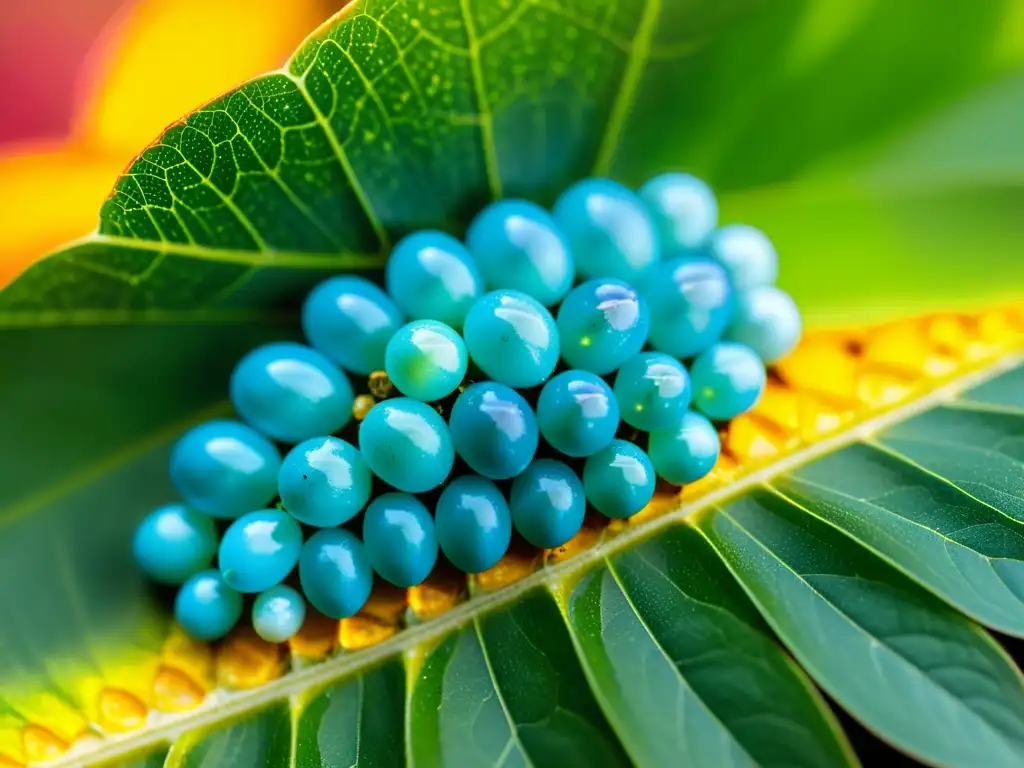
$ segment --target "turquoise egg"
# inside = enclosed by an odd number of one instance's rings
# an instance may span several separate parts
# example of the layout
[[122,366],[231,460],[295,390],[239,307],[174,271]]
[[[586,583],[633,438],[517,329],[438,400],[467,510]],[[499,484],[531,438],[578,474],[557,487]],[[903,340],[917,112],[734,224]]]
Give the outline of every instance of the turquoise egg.
[[645,183],[638,193],[652,215],[659,236],[659,240],[663,254],[697,249],[704,243],[715,229],[718,219],[718,205],[714,193],[705,182],[689,174],[676,172],[670,172],[656,176]]
[[536,300],[522,292],[509,290],[497,290],[484,295],[474,304],[466,318],[463,333],[470,359],[491,379],[515,388],[526,388],[540,385],[551,375],[559,359],[560,350],[558,330],[551,314]]
[[500,490],[489,480],[473,474],[454,479],[444,490],[438,500],[435,511],[436,536],[441,550],[455,567],[467,573],[478,573],[493,567],[506,552],[511,541],[512,524],[508,505]]
[[133,540],[133,554],[141,569],[151,578],[160,583],[175,585],[181,584],[196,573],[209,567],[217,550],[218,532],[212,518],[189,507],[178,504],[171,504],[157,509],[146,516],[136,529]]
[[567,293],[574,280],[574,263],[569,244],[550,214],[538,205],[527,201],[507,199],[493,203],[476,217],[467,234],[467,243],[489,289],[513,289],[529,295],[545,306],[557,304]]
[[302,312],[302,324],[305,335],[311,345],[341,367],[356,374],[367,375],[384,367],[385,348],[392,335],[404,322],[401,313],[389,297],[376,285],[365,278],[352,276],[340,276],[327,279],[314,288],[305,301]]
[[251,617],[254,630],[263,640],[273,643],[283,643],[299,632],[305,619],[306,607],[305,601],[301,594],[288,585],[277,585],[259,594],[255,600],[252,610]]
[[356,614],[367,601],[371,591],[373,579],[373,570],[362,543],[353,533],[341,528],[328,528],[317,531],[303,545],[299,561],[299,577],[302,590],[311,605],[325,615],[333,619],[341,619]]
[[729,420],[751,409],[758,400],[766,385],[766,372],[763,362],[751,348],[735,342],[720,342],[701,354],[691,365],[690,372],[693,389],[694,406],[711,419],[718,421]]
[[701,257],[683,257],[663,263],[648,284],[647,295],[651,310],[650,344],[657,350],[681,359],[693,357],[720,339],[732,317],[733,309],[733,297],[727,273],[717,262]]
[[468,359],[466,348],[461,336],[447,324],[432,320],[416,320],[404,326],[393,337],[387,347],[385,369],[390,380],[399,391],[408,397],[426,402],[440,400],[453,392],[462,382],[466,374]]
[[483,282],[477,265],[467,249],[460,241],[444,232],[425,230],[411,234],[400,241],[389,256],[385,273],[386,289],[400,310],[410,319],[434,319],[457,329],[461,327],[471,305],[483,292]]
[[466,388],[455,401],[449,416],[449,423],[455,448],[461,458],[476,472],[490,479],[506,479],[516,476],[531,462],[538,447],[539,438],[537,422],[533,410],[525,399],[509,387],[492,382],[479,382]]
[[438,555],[438,548],[434,519],[424,504],[411,495],[400,493],[388,493],[377,498],[369,505],[364,516],[362,532],[365,550],[374,571],[387,581],[399,587],[408,588],[421,583],[432,571]]
[[282,461],[278,450],[271,442],[251,428],[236,421],[214,420],[195,427],[185,434],[173,447],[170,462],[171,480],[188,505],[206,514],[221,518],[234,518],[246,512],[265,507],[277,493],[277,474]]
[[615,378],[613,389],[619,408],[622,420],[631,426],[644,431],[666,429],[678,423],[691,404],[691,388],[689,375],[685,368],[678,360],[663,353],[655,352],[643,352],[632,357],[621,366]]
[[537,418],[541,434],[550,445],[560,452],[572,457],[586,457],[605,447],[614,437],[619,425],[620,419],[618,404],[611,389],[600,377],[586,371],[570,370],[557,375],[544,386],[539,397],[537,407]]
[[313,438],[294,447],[284,459],[278,477],[278,491],[285,509],[298,520],[309,525],[320,527],[337,526],[353,518],[365,505],[369,499],[372,486],[372,475],[369,467],[358,449],[342,439],[328,436]]
[[209,641],[220,639],[232,629],[241,617],[243,606],[242,596],[226,584],[218,570],[210,569],[195,574],[184,583],[177,593],[174,608],[175,617],[178,623],[189,635],[198,640]]
[[579,182],[568,188],[559,198],[554,207],[554,218],[568,240],[575,259],[577,273],[584,278],[615,278],[631,283],[660,260],[660,246],[653,218],[640,198],[628,188],[609,179],[591,178]]
[[308,347],[292,343],[271,343],[249,352],[237,365],[231,377],[230,388],[232,404],[243,419],[265,435],[280,442],[297,443],[309,438],[336,432],[348,423],[352,416],[353,390],[345,374],[324,355]]
[[453,466],[455,453],[448,425],[435,409],[421,402],[405,398],[396,398],[377,403],[364,418],[359,427],[359,447],[371,470],[383,481],[399,490],[411,493],[421,493],[436,487],[446,480]]
[[513,482],[510,495],[510,511],[515,529],[529,542],[537,547],[552,548],[562,545],[578,533],[582,526],[586,507],[586,497],[583,485],[574,471],[562,462],[550,459],[539,459],[526,468]]
[[728,273],[733,288],[737,291],[745,291],[757,286],[774,284],[778,276],[778,259],[776,251],[770,240],[759,230],[751,226],[740,224],[733,224],[721,228],[713,233],[707,245],[708,254],[722,264]]
[[648,453],[657,475],[670,483],[680,485],[695,482],[709,473],[717,461],[721,448],[719,436],[711,422],[704,416],[691,410],[686,413],[683,418],[675,427],[650,433]]
[[558,310],[557,319],[562,358],[568,366],[598,374],[607,374],[617,370],[627,359],[643,350],[650,328],[650,315],[646,301],[629,285],[619,280],[605,278],[588,281],[574,288],[566,298]]
[[583,483],[587,499],[595,509],[610,518],[627,518],[642,510],[651,500],[655,491],[656,477],[652,462],[647,453],[633,443],[616,438],[606,447],[586,460],[583,472]]
[[724,339],[744,344],[753,349],[766,364],[772,364],[783,358],[796,347],[802,332],[802,319],[796,304],[788,294],[773,285],[752,288],[738,295],[733,319],[725,334]]
[[224,533],[218,552],[218,566],[225,582],[236,591],[246,593],[261,592],[283,581],[296,565],[302,545],[302,531],[297,521],[285,511],[277,509],[268,509],[247,513],[233,522]]

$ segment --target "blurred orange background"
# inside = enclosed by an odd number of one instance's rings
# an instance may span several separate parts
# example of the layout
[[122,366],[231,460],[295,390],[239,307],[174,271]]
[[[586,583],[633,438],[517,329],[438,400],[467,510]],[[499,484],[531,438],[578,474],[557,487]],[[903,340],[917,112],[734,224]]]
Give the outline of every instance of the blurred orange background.
[[1,0],[0,5],[0,171],[0,209],[5,212],[5,236],[0,242],[0,288],[41,255],[94,229],[100,205],[122,169],[145,144],[155,139],[167,124],[245,79],[281,66],[307,33],[345,4],[346,0],[37,0],[26,2]]

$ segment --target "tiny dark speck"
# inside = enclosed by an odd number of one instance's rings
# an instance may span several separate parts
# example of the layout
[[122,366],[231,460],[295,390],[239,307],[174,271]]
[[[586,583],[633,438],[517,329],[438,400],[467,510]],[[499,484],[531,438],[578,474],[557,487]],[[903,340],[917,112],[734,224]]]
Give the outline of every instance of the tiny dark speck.
[[308,475],[304,473],[303,476],[303,480],[308,479]]

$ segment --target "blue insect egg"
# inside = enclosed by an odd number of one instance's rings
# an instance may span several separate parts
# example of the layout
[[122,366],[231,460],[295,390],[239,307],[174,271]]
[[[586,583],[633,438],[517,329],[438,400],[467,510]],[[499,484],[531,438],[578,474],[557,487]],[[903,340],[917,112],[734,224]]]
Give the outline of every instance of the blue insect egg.
[[717,461],[721,448],[719,436],[711,422],[705,416],[689,410],[677,425],[672,428],[650,433],[648,453],[657,475],[670,483],[680,485],[695,482],[709,473]]
[[500,490],[490,480],[477,476],[469,475],[457,478],[445,488],[438,500],[435,511],[436,534],[441,551],[455,567],[467,573],[478,573],[493,567],[506,552],[511,541],[512,526],[509,507]]
[[303,329],[309,344],[345,370],[362,375],[383,369],[386,344],[404,321],[401,314],[389,297],[376,285],[365,278],[352,276],[339,276],[325,280],[312,290],[303,305],[302,316]]
[[618,404],[610,387],[599,377],[586,371],[570,370],[556,376],[544,386],[539,397],[537,407],[537,418],[541,434],[550,445],[560,452],[572,457],[588,456],[604,448],[614,437],[619,425],[620,419]]
[[783,358],[796,347],[802,332],[802,319],[796,304],[788,294],[774,286],[758,286],[738,295],[733,319],[725,334],[725,339],[744,344],[754,350],[766,364],[772,364]]
[[189,507],[178,504],[171,504],[157,509],[146,516],[136,529],[133,540],[133,555],[141,568],[151,579],[164,584],[179,585],[198,572],[209,567],[217,550],[218,532],[212,518]]
[[389,379],[400,392],[408,397],[426,402],[439,400],[452,393],[462,382],[467,370],[468,360],[466,348],[461,336],[448,325],[432,320],[416,320],[401,328],[390,341],[387,348],[385,369]]
[[277,585],[259,594],[253,605],[251,617],[254,630],[263,640],[273,643],[281,643],[296,635],[301,628],[305,618],[306,608],[305,600],[299,592],[286,585]]
[[527,388],[541,384],[551,375],[558,361],[560,352],[559,335],[555,322],[548,310],[531,297],[519,291],[498,290],[484,295],[474,304],[466,318],[463,333],[470,359],[491,379],[515,388]]
[[367,508],[363,521],[363,540],[366,553],[375,572],[387,581],[399,587],[408,588],[421,583],[432,571],[438,555],[438,546],[433,517],[421,501],[411,495],[399,493],[389,493],[376,498]]
[[738,291],[745,291],[757,286],[774,284],[778,276],[778,258],[774,246],[764,233],[750,225],[734,224],[719,228],[711,237],[707,245],[708,253],[726,269],[734,289]]
[[309,438],[336,432],[348,423],[352,416],[353,392],[347,377],[339,368],[322,354],[308,347],[293,343],[271,343],[250,352],[238,363],[231,377],[230,388],[232,404],[244,420],[267,436],[284,443],[297,443]]
[[656,176],[645,183],[638,193],[650,212],[654,220],[663,254],[668,254],[697,249],[704,243],[715,229],[718,219],[718,206],[716,198],[710,187],[697,177],[684,173],[670,172]]
[[216,420],[199,425],[188,432],[173,447],[170,462],[171,480],[188,505],[206,514],[221,518],[234,518],[246,512],[265,507],[277,493],[277,475],[282,460],[274,444],[249,427],[236,421]]
[[642,352],[626,361],[617,372],[613,389],[619,408],[622,420],[631,426],[644,431],[666,429],[677,424],[691,404],[691,390],[690,377],[684,366],[676,359],[660,352]]
[[575,258],[577,273],[585,278],[615,278],[631,283],[660,260],[660,246],[653,218],[640,198],[627,187],[608,179],[593,178],[581,181],[568,188],[557,201],[554,208],[554,218],[568,240]]
[[197,640],[210,641],[220,639],[232,629],[241,617],[243,606],[242,596],[226,584],[218,570],[210,569],[197,573],[184,583],[176,595],[174,610],[175,618],[185,632]]
[[357,447],[339,438],[328,436],[313,438],[294,447],[284,459],[278,477],[278,491],[285,509],[298,520],[309,525],[320,527],[337,526],[353,518],[366,504],[370,496],[372,485],[372,472]]
[[492,382],[479,382],[466,388],[455,401],[449,416],[449,425],[457,453],[474,471],[490,479],[507,479],[516,476],[531,462],[538,447],[539,435],[535,414],[527,401],[518,393],[506,386]]
[[633,443],[616,438],[604,449],[586,459],[583,472],[583,483],[588,501],[600,512],[610,518],[627,518],[641,511],[652,499],[655,491],[656,477],[652,462],[647,453]]
[[353,533],[341,528],[327,528],[316,532],[303,545],[299,561],[299,578],[302,590],[311,605],[325,615],[333,619],[341,619],[356,614],[367,601],[371,591],[373,579],[373,570],[362,543]]
[[455,453],[449,427],[435,409],[421,402],[405,398],[396,398],[377,403],[364,418],[359,427],[359,447],[371,470],[382,480],[397,489],[410,493],[421,493],[436,487],[446,480],[453,466]]
[[434,319],[459,330],[471,305],[483,292],[483,281],[472,256],[460,241],[444,232],[425,230],[408,235],[396,245],[389,257],[385,273],[386,289],[402,312],[410,319]]
[[233,522],[224,533],[218,552],[218,566],[225,582],[236,591],[247,593],[261,592],[283,581],[297,564],[302,543],[302,531],[297,521],[285,511],[277,509],[268,509],[247,513]]
[[549,213],[538,205],[527,201],[506,199],[493,203],[476,217],[467,234],[467,243],[489,289],[513,289],[529,295],[545,306],[557,304],[571,288],[575,274],[573,256],[568,242]]
[[766,385],[766,372],[763,362],[751,348],[735,342],[720,342],[701,354],[692,364],[690,369],[695,407],[711,419],[719,421],[729,420],[749,410],[756,404]]
[[562,462],[550,459],[539,459],[526,468],[513,482],[510,497],[510,511],[515,529],[529,542],[537,547],[552,548],[560,546],[577,534],[582,527],[586,506],[586,497],[583,485],[574,471]]
[[647,296],[651,309],[650,343],[657,350],[682,359],[693,357],[720,339],[732,317],[733,309],[733,297],[727,274],[720,264],[710,259],[683,257],[661,264],[656,275],[650,282]]
[[573,289],[559,308],[557,318],[562,358],[570,367],[605,375],[616,370],[628,359],[642,350],[647,339],[650,328],[650,316],[646,301],[629,285],[619,280],[606,278],[587,281]]

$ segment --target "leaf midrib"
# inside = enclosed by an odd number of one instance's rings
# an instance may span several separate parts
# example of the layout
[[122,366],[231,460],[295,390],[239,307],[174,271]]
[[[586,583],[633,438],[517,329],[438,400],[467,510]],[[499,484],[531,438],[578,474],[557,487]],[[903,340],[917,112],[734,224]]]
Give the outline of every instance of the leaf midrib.
[[[114,760],[149,747],[172,741],[183,733],[231,720],[260,707],[340,680],[361,668],[367,668],[422,644],[429,644],[474,620],[483,613],[513,602],[521,595],[537,587],[546,586],[557,594],[571,581],[618,552],[707,508],[717,506],[750,489],[765,485],[776,476],[934,407],[1024,362],[1024,354],[1012,353],[983,368],[972,371],[914,400],[861,422],[851,428],[794,452],[776,462],[742,477],[726,486],[712,491],[690,504],[631,527],[614,538],[600,540],[592,547],[561,562],[543,568],[503,589],[478,595],[439,617],[405,629],[392,638],[355,654],[343,654],[315,665],[294,671],[251,691],[225,693],[215,708],[202,706],[196,711],[179,714],[153,713],[151,719],[155,726],[123,741],[105,742],[88,754],[90,761]],[[53,764],[53,768],[71,768],[83,756],[74,750]]]

